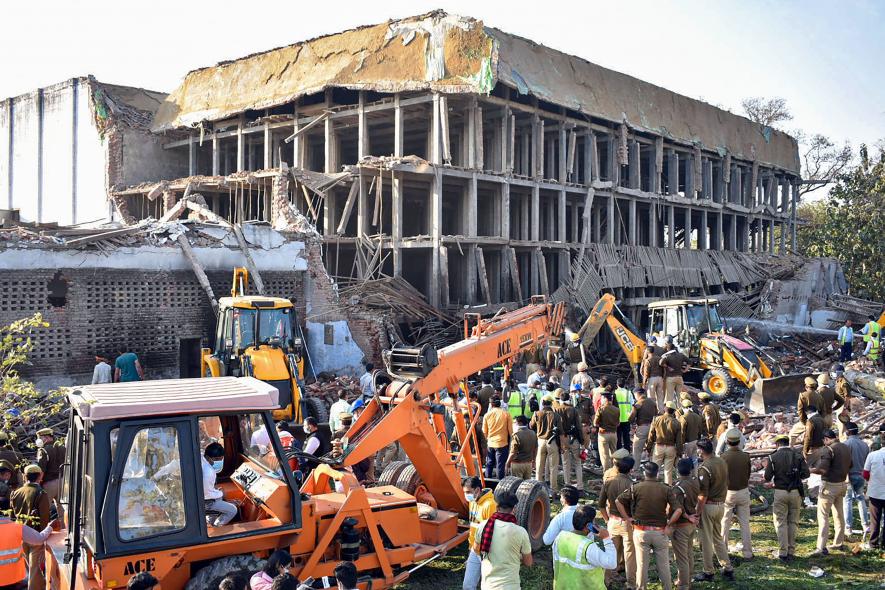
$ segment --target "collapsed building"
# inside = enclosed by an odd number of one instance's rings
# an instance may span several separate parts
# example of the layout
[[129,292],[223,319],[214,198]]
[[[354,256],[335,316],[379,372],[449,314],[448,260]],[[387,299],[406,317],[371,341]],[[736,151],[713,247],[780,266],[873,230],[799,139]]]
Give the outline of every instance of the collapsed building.
[[[586,312],[602,289],[612,289],[636,320],[645,304],[659,297],[717,294],[734,313],[754,312],[765,300],[767,282],[789,278],[801,262],[794,256],[800,181],[796,139],[729,112],[487,26],[479,21],[438,11],[313,39],[189,72],[169,95],[80,78],[7,101],[0,113],[0,205],[18,211],[23,222],[73,224],[100,219],[129,228],[147,219],[162,220],[185,201],[196,200],[219,220],[240,225],[263,222],[317,246],[316,266],[341,289],[351,289],[348,304],[372,291],[358,286],[383,281],[392,299],[414,286],[399,311],[427,307],[423,318],[445,323],[465,307],[492,312],[540,293],[575,302]],[[397,335],[371,324],[369,356]],[[816,282],[804,297],[826,297]],[[279,294],[301,298],[301,290]]]

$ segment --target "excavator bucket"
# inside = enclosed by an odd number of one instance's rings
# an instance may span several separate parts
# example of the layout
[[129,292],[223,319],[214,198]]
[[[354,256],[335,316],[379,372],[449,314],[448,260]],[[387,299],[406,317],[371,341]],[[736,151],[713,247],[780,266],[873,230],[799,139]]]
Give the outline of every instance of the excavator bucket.
[[802,373],[769,378],[765,379],[760,378],[755,381],[752,388],[748,390],[747,397],[745,404],[751,411],[764,414],[771,412],[777,407],[795,407],[799,396],[804,388],[804,379],[812,374]]

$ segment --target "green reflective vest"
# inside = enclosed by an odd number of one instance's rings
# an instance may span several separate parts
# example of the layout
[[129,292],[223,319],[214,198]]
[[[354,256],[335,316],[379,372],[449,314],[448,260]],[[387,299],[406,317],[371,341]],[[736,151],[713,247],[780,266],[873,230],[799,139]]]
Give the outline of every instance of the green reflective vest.
[[592,542],[588,537],[571,532],[563,531],[556,538],[553,545],[554,590],[605,590],[604,569],[590,564],[585,557]]
[[864,334],[863,341],[868,343],[871,339],[871,334],[881,332],[881,328],[877,321],[869,321],[865,326],[866,334]]
[[879,338],[873,339],[872,338],[871,343],[870,350],[868,354],[868,358],[874,361],[878,361],[881,350],[881,335]]
[[619,388],[615,390],[615,400],[618,406],[620,414],[620,422],[624,423],[629,421],[629,417],[631,413],[633,404],[633,397],[631,392],[625,388]]

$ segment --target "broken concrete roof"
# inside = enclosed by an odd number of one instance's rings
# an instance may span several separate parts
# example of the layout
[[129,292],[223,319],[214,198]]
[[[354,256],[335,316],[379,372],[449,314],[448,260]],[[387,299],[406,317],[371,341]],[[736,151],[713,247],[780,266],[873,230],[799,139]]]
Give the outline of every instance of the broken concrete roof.
[[715,150],[797,172],[800,165],[795,138],[713,106],[495,29],[484,27],[480,20],[437,12],[358,28],[290,45],[190,72],[157,112],[152,130],[159,132],[226,118],[248,109],[270,108],[331,87],[391,92],[417,90],[433,90],[449,93],[489,93],[498,81],[524,93],[593,116],[616,122],[625,121],[632,127]]

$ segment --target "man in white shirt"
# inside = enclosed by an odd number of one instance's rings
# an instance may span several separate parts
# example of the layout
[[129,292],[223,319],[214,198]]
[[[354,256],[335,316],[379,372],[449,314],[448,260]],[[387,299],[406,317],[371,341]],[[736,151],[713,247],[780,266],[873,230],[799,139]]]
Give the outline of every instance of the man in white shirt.
[[527,382],[527,387],[534,389],[541,389],[542,384],[546,383],[546,370],[543,366],[539,366],[537,370],[528,377]]
[[364,397],[372,397],[375,393],[374,380],[372,374],[375,366],[371,363],[365,363],[365,373],[360,378],[360,387]]
[[253,432],[250,438],[250,446],[258,448],[260,454],[265,454],[270,446],[270,438],[265,426],[261,426],[260,428]]
[[103,356],[96,355],[95,358],[97,364],[95,365],[92,380],[92,384],[112,383],[112,370],[107,358]]
[[848,319],[845,323],[839,330],[837,336],[837,342],[840,348],[840,362],[846,362],[851,360],[853,349],[853,343],[854,333],[852,325],[852,320]]
[[215,486],[217,474],[221,472],[224,466],[224,449],[221,444],[214,442],[207,446],[201,459],[204,501],[207,521],[210,526],[222,526],[228,524],[238,513],[237,505],[224,501],[224,492]]
[[[870,525],[870,537],[868,548],[885,549],[885,498],[885,447],[869,454],[864,463],[862,476],[868,481],[867,493],[869,501]],[[879,426],[880,437],[885,437],[885,423]]]
[[560,493],[560,497],[563,508],[550,522],[543,536],[543,541],[545,545],[552,545],[559,533],[563,531],[573,531],[574,529],[572,521],[574,512],[578,507],[578,503],[580,494],[576,487],[569,485],[563,487]]
[[338,399],[331,407],[329,412],[330,414],[329,422],[330,426],[330,431],[334,433],[341,428],[341,423],[340,414],[349,412],[350,408],[350,404],[347,400],[347,392],[344,390],[339,390],[338,395]]
[[[743,421],[743,417],[740,413],[734,412],[729,415],[730,427],[725,430],[720,436],[717,441],[715,452],[717,456],[721,456],[728,448],[728,444],[727,440],[729,431],[736,430],[740,433],[740,441],[738,445],[738,450],[743,450],[746,444],[746,438],[740,427]],[[713,436],[715,433],[711,433]]]

